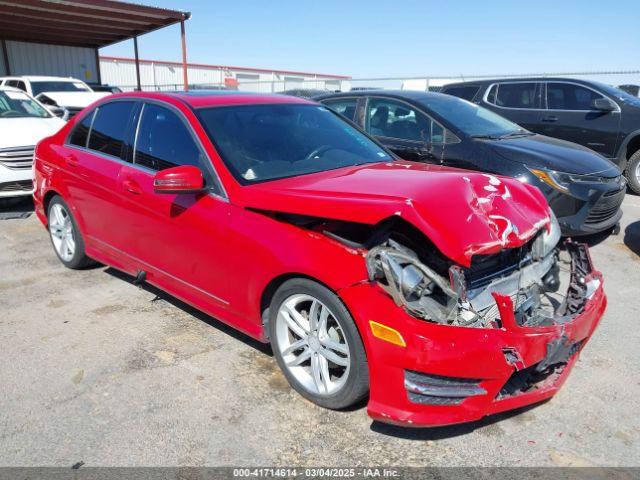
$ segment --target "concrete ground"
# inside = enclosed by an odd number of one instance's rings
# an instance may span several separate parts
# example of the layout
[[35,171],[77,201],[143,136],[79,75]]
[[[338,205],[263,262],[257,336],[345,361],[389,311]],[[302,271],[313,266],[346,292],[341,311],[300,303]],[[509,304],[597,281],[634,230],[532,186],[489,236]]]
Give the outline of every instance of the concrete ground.
[[562,391],[551,401],[529,409],[468,425],[429,429],[407,429],[371,422],[362,406],[349,412],[333,412],[316,407],[290,389],[267,348],[167,296],[158,299],[154,290],[135,287],[129,279],[106,267],[77,272],[65,269],[55,257],[46,232],[35,217],[0,220],[0,466],[71,465],[82,461],[87,466],[255,465],[354,466],[521,466],[640,466],[640,197],[629,195],[625,199],[622,231],[618,236],[594,239],[593,258],[604,274],[609,302],[607,313]]

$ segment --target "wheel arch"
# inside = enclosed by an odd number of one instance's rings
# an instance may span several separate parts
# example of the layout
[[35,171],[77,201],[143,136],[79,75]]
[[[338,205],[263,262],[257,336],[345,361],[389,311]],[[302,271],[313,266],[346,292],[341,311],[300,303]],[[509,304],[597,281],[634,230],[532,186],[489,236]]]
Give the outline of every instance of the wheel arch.
[[628,134],[621,145],[620,150],[617,161],[618,165],[623,172],[626,169],[627,163],[631,156],[640,149],[640,128]]
[[[300,272],[290,272],[286,273],[283,273],[271,279],[263,289],[260,298],[259,311],[262,318],[262,323],[265,335],[268,339],[268,316],[270,304],[277,290],[286,282],[293,279],[306,279],[318,283],[340,298],[340,297],[336,290],[326,283],[319,279],[308,274]],[[340,300],[348,310],[349,310],[344,302],[341,298]]]

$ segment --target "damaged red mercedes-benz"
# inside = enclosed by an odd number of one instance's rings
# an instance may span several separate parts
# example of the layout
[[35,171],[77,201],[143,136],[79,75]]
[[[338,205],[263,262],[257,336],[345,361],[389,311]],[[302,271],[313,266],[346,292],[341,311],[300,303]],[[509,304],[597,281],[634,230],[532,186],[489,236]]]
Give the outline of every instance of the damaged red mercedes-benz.
[[[561,239],[558,224],[538,189],[514,180],[481,173],[399,160],[362,132],[323,106],[293,97],[201,92],[164,94],[139,93],[115,95],[94,104],[37,147],[35,159],[35,212],[48,229],[56,255],[69,268],[82,268],[97,260],[135,276],[135,281],[151,283],[261,341],[270,342],[277,361],[292,387],[318,405],[339,410],[369,397],[368,414],[381,421],[416,426],[433,426],[463,422],[548,399],[560,388],[607,306],[600,273],[594,269],[586,245]],[[399,118],[397,128],[405,128],[408,120]]]

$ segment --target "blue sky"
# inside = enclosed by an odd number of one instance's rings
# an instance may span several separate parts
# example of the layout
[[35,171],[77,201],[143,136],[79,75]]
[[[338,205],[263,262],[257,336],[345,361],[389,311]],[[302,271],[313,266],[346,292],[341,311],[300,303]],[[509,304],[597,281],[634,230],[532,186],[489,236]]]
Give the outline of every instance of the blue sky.
[[[439,1],[283,0],[270,1],[258,0],[142,0],[142,3],[191,11],[193,16],[187,23],[188,60],[192,62],[297,70],[350,75],[357,77],[492,74],[634,69],[640,68],[640,0],[605,2],[599,0],[473,1],[469,0]],[[180,60],[179,26],[175,26],[139,38],[140,58]],[[133,56],[132,42],[128,41],[101,50],[102,55]]]

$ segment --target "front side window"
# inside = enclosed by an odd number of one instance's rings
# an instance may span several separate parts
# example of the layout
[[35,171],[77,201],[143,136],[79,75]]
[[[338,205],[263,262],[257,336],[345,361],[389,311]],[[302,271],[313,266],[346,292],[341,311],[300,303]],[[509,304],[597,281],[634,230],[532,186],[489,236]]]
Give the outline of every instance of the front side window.
[[229,170],[240,183],[245,185],[257,182],[301,175],[368,163],[392,161],[392,157],[373,141],[324,106],[301,104],[268,104],[264,105],[244,105],[204,108],[198,111],[198,116]]
[[98,107],[93,123],[88,144],[88,148],[98,152],[116,157],[121,157],[123,147],[128,125],[135,103],[127,101],[118,101],[104,104]]
[[134,163],[155,170],[161,170],[182,165],[200,166],[200,151],[195,141],[186,126],[176,114],[167,108],[153,104],[144,104],[135,149]]
[[75,82],[71,81],[31,81],[32,95],[36,96],[44,92],[86,92],[90,91],[86,85],[78,81]]
[[371,99],[367,104],[366,124],[365,128],[371,135],[423,142],[428,142],[430,139],[430,119],[410,106],[404,103],[385,99]]
[[51,117],[48,111],[30,97],[25,92],[19,91],[14,91],[4,90],[0,92],[0,118],[23,118],[28,117],[43,118],[47,118]]
[[322,102],[331,109],[349,120],[354,122],[356,113],[357,103],[357,99],[353,98],[347,99],[341,99],[327,100]]
[[605,98],[598,93],[590,89],[575,84],[556,82],[549,82],[547,85],[547,108],[555,110],[591,110],[593,100]]
[[509,108],[528,109],[533,109],[537,108],[536,92],[537,90],[537,83],[533,82],[522,82],[518,83],[501,83],[495,86],[495,91],[490,91],[487,99],[489,102],[501,107]]

